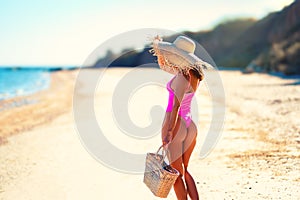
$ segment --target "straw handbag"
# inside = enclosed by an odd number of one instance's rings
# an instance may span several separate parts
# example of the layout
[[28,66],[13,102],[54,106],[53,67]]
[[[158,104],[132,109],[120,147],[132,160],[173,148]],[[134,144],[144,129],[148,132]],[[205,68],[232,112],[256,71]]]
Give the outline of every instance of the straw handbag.
[[172,187],[179,175],[179,172],[166,163],[164,160],[166,156],[167,152],[164,148],[162,151],[162,155],[159,154],[159,152],[162,148],[164,146],[161,146],[157,151],[156,153],[147,153],[146,160],[144,176],[144,182],[154,195],[162,198],[166,198],[168,195]]

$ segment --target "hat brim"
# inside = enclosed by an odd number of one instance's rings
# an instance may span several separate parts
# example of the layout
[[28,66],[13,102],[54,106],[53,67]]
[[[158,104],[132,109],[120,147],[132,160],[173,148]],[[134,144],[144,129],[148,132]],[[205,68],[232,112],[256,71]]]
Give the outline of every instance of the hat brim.
[[158,41],[156,39],[153,43],[153,47],[154,55],[156,55],[161,56],[161,57],[165,62],[164,61],[165,66],[160,66],[160,68],[168,72],[173,74],[177,74],[180,71],[186,71],[195,67],[200,67],[203,69],[215,69],[210,64],[204,61],[198,57],[193,53],[190,53],[183,50],[177,47],[172,43],[162,41]]

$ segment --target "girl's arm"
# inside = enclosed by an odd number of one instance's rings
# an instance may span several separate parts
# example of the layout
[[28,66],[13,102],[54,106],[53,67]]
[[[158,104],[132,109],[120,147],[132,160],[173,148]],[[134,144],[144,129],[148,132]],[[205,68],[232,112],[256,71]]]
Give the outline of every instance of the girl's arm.
[[164,124],[168,127],[163,127],[168,129],[165,131],[167,131],[165,138],[163,139],[163,143],[164,145],[169,143],[172,140],[175,129],[178,119],[178,114],[181,102],[183,98],[185,91],[188,86],[188,81],[182,76],[184,75],[179,75],[177,80],[175,86],[173,90],[174,92],[174,97],[173,108],[169,118],[168,123]]

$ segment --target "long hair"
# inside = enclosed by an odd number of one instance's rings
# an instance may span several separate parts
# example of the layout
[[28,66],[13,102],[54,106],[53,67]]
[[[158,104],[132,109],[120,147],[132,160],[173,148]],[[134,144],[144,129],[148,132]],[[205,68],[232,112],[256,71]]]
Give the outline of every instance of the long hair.
[[201,82],[204,78],[204,74],[201,68],[192,68],[191,67],[190,72],[192,72],[193,75],[199,79],[200,79]]

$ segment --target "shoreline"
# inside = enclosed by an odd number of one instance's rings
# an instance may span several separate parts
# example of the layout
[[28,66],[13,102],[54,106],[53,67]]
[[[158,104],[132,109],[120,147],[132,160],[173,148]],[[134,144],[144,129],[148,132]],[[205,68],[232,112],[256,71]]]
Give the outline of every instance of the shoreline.
[[[50,72],[50,84],[49,88],[30,95],[24,96],[15,97],[10,99],[4,100],[0,102],[1,113],[0,118],[1,129],[0,130],[0,145],[4,145],[7,141],[7,137],[30,130],[38,126],[51,122],[55,118],[60,115],[69,111],[70,111],[72,103],[72,97],[74,81],[73,82],[76,72],[77,71],[59,71],[55,72]],[[69,98],[64,98],[67,96]]]
[[[75,80],[79,70],[59,70],[50,72],[51,83],[48,89],[40,91],[34,94],[25,96],[17,97],[11,99],[0,101],[0,124],[2,124],[0,131],[0,146],[7,142],[7,137],[30,130],[36,127],[50,122],[57,117],[71,110],[72,102],[72,97],[74,88]],[[300,77],[300,76],[288,76],[276,73],[275,74],[262,72],[244,73],[239,69],[235,68],[233,69],[221,69],[219,73],[234,73],[246,77],[264,76],[277,81],[272,84],[274,87],[286,86],[297,87]],[[110,67],[111,71],[126,70],[126,67]],[[236,105],[232,104],[228,104],[231,110],[239,115],[241,113],[235,110]],[[278,143],[278,142],[266,139],[267,136],[260,136],[260,140],[264,140],[270,143]],[[280,103],[283,101],[276,99],[269,101],[269,104],[275,104]],[[298,101],[300,98],[298,98],[295,95],[287,101]],[[248,130],[256,132],[256,131],[248,127],[242,127],[241,130]],[[87,68],[88,71],[99,70],[102,68]],[[261,84],[262,88],[268,86],[268,84]],[[251,97],[244,97],[244,99],[251,99]],[[204,90],[205,95],[209,94]],[[243,101],[243,97],[238,100]],[[232,155],[233,158],[239,156]],[[59,103],[54,102],[59,100]],[[250,119],[247,120],[251,123]],[[228,86],[232,88],[232,85]]]

